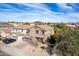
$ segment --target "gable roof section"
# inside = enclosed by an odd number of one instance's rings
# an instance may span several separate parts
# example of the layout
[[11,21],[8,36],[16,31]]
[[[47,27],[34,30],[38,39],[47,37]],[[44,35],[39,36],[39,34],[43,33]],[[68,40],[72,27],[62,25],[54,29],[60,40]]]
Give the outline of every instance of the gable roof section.
[[53,28],[47,25],[33,25],[35,26],[29,25],[18,25],[18,26],[14,28],[19,29],[30,29],[36,27],[34,28],[39,28],[43,30],[49,30]]
[[33,26],[27,25],[19,25],[14,28],[18,29],[29,29]]
[[0,23],[0,28],[9,28],[14,27],[14,26],[7,23]]
[[11,30],[10,29],[14,27],[14,26],[7,23],[0,23],[0,31],[2,31],[6,33],[11,33]]
[[0,32],[10,33],[12,32],[8,29],[3,29],[1,30],[0,28]]
[[39,27],[45,30],[51,30],[53,28],[47,25],[36,25]]

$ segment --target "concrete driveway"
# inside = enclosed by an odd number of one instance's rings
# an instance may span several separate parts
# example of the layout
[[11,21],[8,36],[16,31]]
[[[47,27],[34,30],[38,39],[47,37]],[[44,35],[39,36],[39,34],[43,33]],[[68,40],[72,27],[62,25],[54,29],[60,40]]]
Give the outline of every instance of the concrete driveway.
[[9,54],[5,53],[5,52],[0,50],[0,56],[11,56]]
[[48,56],[47,52],[39,48],[33,46],[23,41],[16,41],[16,42],[9,44],[5,44],[2,42],[0,42],[0,50],[10,55],[15,56]]

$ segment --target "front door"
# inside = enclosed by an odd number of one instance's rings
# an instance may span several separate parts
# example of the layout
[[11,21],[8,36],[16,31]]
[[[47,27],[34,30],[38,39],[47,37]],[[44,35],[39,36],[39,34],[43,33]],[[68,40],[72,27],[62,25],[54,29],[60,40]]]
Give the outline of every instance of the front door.
[[36,37],[37,41],[43,43],[43,38],[40,38]]

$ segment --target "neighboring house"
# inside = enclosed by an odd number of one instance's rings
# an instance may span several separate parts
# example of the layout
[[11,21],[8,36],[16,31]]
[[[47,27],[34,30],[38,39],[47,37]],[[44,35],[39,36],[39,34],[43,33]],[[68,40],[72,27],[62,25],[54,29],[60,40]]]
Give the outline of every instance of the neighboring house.
[[74,29],[77,27],[75,24],[67,24],[66,26],[69,28]]
[[75,28],[77,26],[70,24],[65,25],[68,27],[71,27]]
[[[20,25],[11,29],[12,35],[17,36],[18,36],[19,40],[21,38],[26,41],[26,40],[30,40],[38,42],[45,43],[45,41],[49,35],[54,33],[53,28],[49,27],[51,26],[45,25],[32,25],[34,26],[30,25]],[[19,37],[20,37],[20,38],[19,39]]]
[[0,35],[3,37],[9,36],[11,32],[11,28],[13,28],[13,26],[8,24],[2,23],[0,23]]

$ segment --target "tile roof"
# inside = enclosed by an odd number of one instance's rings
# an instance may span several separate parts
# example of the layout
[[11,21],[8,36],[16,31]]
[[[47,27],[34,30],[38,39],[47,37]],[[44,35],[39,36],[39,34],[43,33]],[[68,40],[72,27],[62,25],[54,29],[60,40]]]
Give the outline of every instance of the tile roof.
[[31,25],[19,25],[15,28],[18,29],[28,29],[32,27]]
[[0,31],[2,31],[6,33],[11,33],[11,30],[9,29],[0,29]]
[[38,27],[44,30],[48,30],[53,28],[47,25],[33,25],[35,26],[31,25],[18,25],[18,26],[14,28],[19,29],[30,29],[34,27]]
[[45,30],[48,30],[53,28],[47,25],[36,25],[39,27]]
[[0,28],[4,28],[5,26],[5,28],[8,27],[13,27],[15,26],[5,23],[0,23]]

